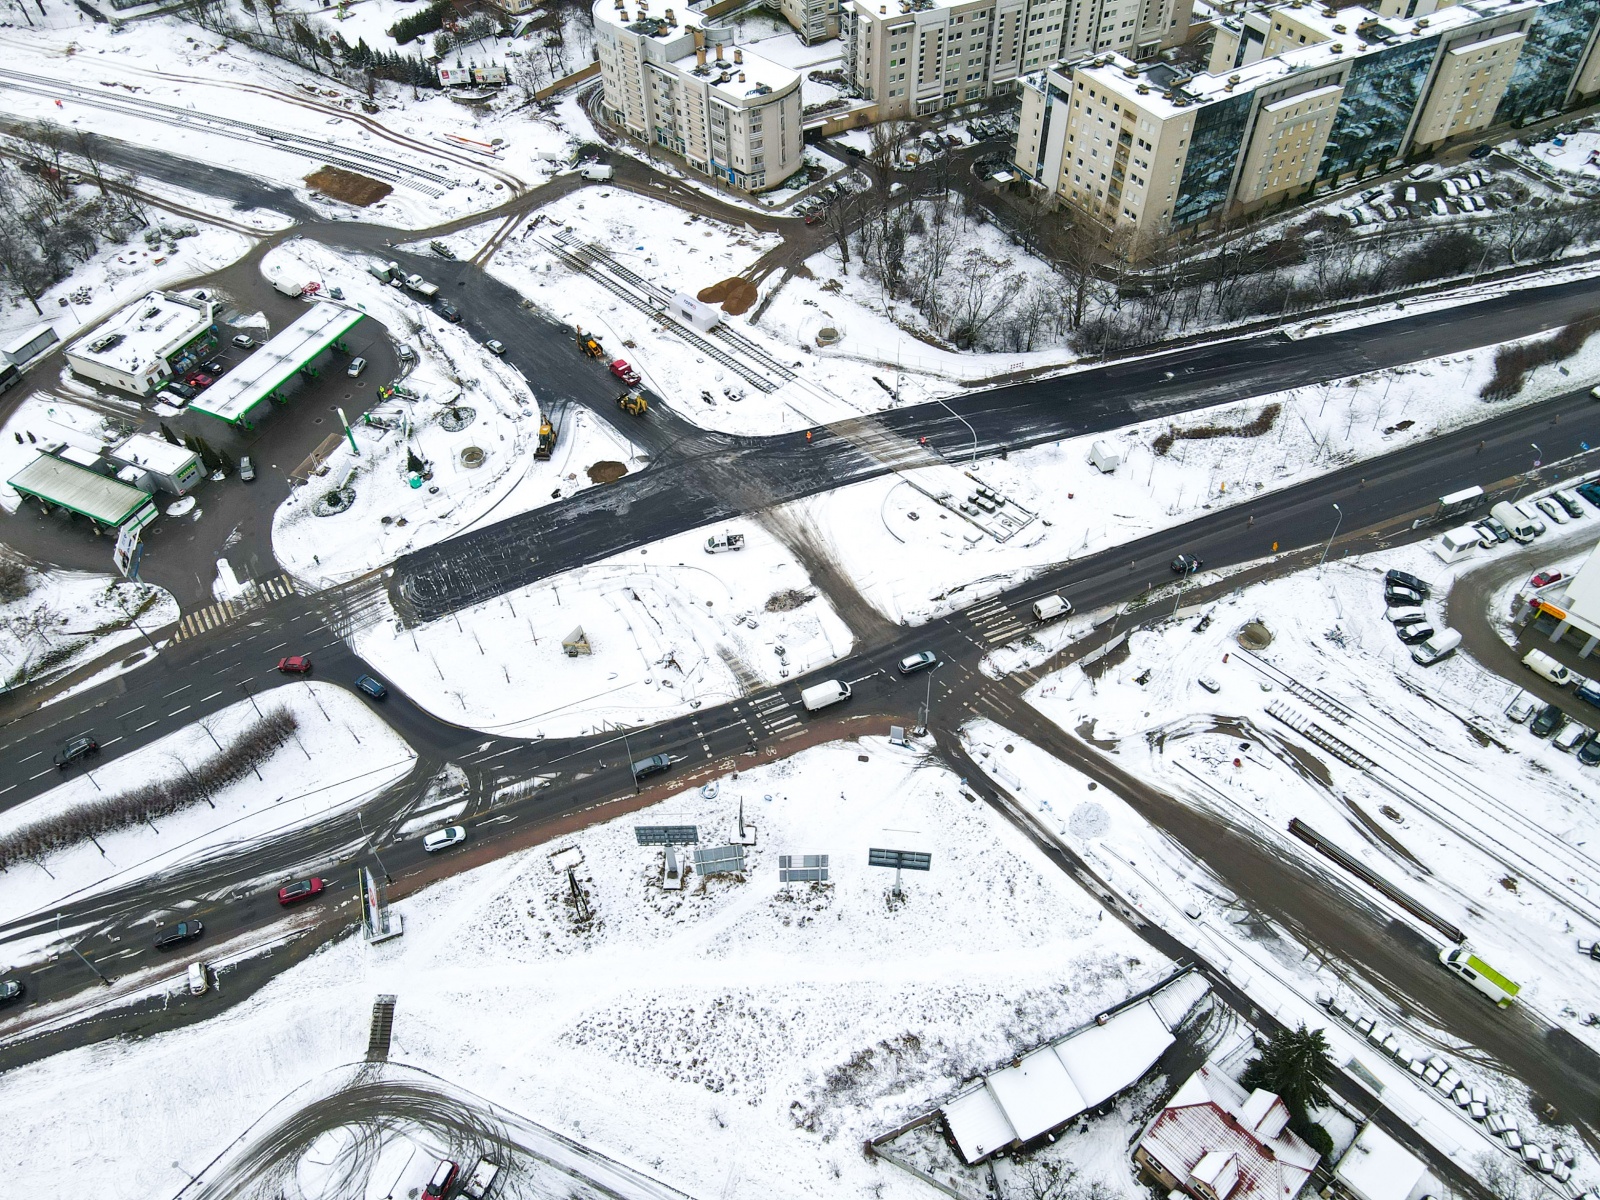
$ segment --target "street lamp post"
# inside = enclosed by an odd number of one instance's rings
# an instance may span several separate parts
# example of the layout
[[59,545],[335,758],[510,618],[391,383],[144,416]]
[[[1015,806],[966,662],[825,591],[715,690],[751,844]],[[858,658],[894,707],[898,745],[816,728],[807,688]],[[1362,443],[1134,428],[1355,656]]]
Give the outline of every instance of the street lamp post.
[[1343,514],[1340,506],[1335,502],[1333,506],[1338,516],[1334,527],[1319,559],[1318,576],[1320,578],[1324,562],[1331,547],[1332,542],[1336,536],[1341,523]]
[[967,428],[972,437],[972,456],[971,461],[976,462],[978,442],[975,431],[969,422],[953,409],[941,398],[937,398],[939,403]]
[[946,664],[941,662],[927,672],[925,691],[925,699],[922,711],[919,734],[926,734],[928,722],[931,718],[931,684],[933,675]]
[[393,880],[382,861],[376,845],[376,833],[369,838],[365,833],[364,824],[359,808],[356,813],[358,822],[358,826],[363,838],[368,844],[384,876],[386,885],[391,884]]

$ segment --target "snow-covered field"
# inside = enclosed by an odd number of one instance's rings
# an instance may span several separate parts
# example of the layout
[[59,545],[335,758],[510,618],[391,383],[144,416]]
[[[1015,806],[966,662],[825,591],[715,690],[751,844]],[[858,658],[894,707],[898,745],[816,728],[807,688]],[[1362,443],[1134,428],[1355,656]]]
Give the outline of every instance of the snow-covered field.
[[0,570],[5,576],[5,595],[0,598],[0,683],[11,687],[22,681],[66,673],[84,662],[131,643],[143,643],[145,635],[156,632],[179,619],[178,607],[169,593],[154,586],[109,575],[24,567],[0,556]]
[[[303,680],[271,690],[256,701],[265,713],[285,707],[298,721],[297,733],[258,768],[260,773],[216,793],[211,805],[199,804],[150,825],[134,826],[60,852],[40,862],[0,874],[0,920],[10,921],[115,884],[122,884],[262,840],[322,819],[372,795],[408,774],[416,755],[359,697],[344,689]],[[59,787],[0,814],[2,834],[92,801],[169,777],[181,778],[186,765],[212,756],[245,733],[258,721],[253,703],[242,701],[141,749],[100,762],[91,758]],[[15,962],[41,949],[36,938],[25,944],[9,943],[4,953]],[[238,887],[267,891],[288,879],[237,879]],[[160,914],[150,914],[150,925],[159,924]]]
[[[739,520],[697,530],[554,577],[414,629],[402,630],[397,621],[374,625],[356,635],[359,654],[416,703],[447,721],[508,737],[575,736],[618,725],[652,724],[704,705],[714,706],[848,655],[853,636],[784,545],[753,521]],[[743,551],[707,554],[706,538],[725,532],[744,534]],[[581,628],[592,652],[568,658],[562,642]]]
[[[963,1079],[1072,1028],[1170,970],[986,807],[964,797],[955,778],[917,754],[870,739],[817,748],[465,874],[402,901],[405,936],[375,948],[348,938],[289,971],[236,1009],[185,1030],[63,1054],[7,1074],[12,1115],[7,1124],[8,1170],[18,1193],[46,1194],[66,1170],[79,1190],[107,1200],[178,1188],[174,1159],[197,1171],[263,1111],[303,1082],[362,1055],[373,994],[399,996],[391,1057],[438,1073],[696,1195],[925,1195],[921,1182],[860,1155],[861,1141],[943,1098]],[[716,844],[732,826],[740,796],[759,833],[743,876],[696,877],[678,894],[660,890],[660,852],[637,847],[631,827],[641,822],[699,823],[703,843]],[[892,875],[864,867],[868,846],[930,850],[934,869],[907,882],[904,902],[891,902]],[[777,854],[829,853],[835,881],[827,888],[776,885]],[[575,873],[591,915],[579,919],[550,853],[571,845],[583,858]]]
[[[896,623],[919,624],[1007,589],[1049,566],[1080,558],[1220,507],[1245,504],[1255,496],[1503,412],[1508,404],[1487,405],[1476,397],[1492,370],[1494,348],[1329,382],[1128,426],[1102,437],[1084,436],[986,459],[971,472],[988,486],[1042,518],[1004,544],[983,536],[893,475],[796,501],[786,509],[817,532],[866,599]],[[1571,381],[1600,371],[1600,340],[1593,339],[1574,359],[1535,371],[1514,404],[1532,403],[1571,389]],[[1212,425],[1238,429],[1261,416],[1273,404],[1281,410],[1262,435],[1176,440],[1164,456],[1153,447],[1160,434]],[[1100,439],[1121,453],[1123,461],[1113,473],[1103,473],[1089,462],[1090,449]],[[956,441],[936,448],[953,462],[962,462],[962,446]],[[1261,553],[1271,552],[1273,530],[1261,528]]]

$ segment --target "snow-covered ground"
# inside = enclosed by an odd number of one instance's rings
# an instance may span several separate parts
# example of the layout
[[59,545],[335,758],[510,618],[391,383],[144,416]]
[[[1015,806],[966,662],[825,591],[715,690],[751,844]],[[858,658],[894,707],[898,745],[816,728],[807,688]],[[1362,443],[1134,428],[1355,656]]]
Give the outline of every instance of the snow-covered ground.
[[[533,391],[518,370],[482,347],[460,326],[447,322],[412,294],[384,285],[365,271],[365,258],[346,256],[313,242],[295,239],[265,256],[262,270],[271,278],[298,273],[344,289],[345,298],[418,352],[418,363],[401,379],[396,395],[374,407],[371,414],[380,424],[357,423],[352,427],[360,455],[342,441],[324,462],[328,470],[295,490],[276,512],[273,528],[274,553],[285,570],[318,587],[352,578],[412,550],[446,539],[485,521],[501,520],[592,485],[588,470],[601,462],[633,467],[633,447],[593,414],[573,409],[562,415],[556,451],[548,462],[535,460],[541,413]],[[316,516],[317,503],[331,491],[348,485],[355,502],[334,515]],[[431,477],[412,487],[413,454],[431,467]]]
[[[184,1182],[172,1161],[197,1171],[263,1111],[299,1085],[363,1054],[373,994],[398,995],[392,1058],[433,1071],[696,1195],[925,1195],[924,1184],[860,1155],[861,1141],[944,1098],[960,1081],[1070,1028],[1166,974],[1171,967],[1111,920],[1023,837],[917,753],[874,739],[827,745],[750,771],[443,882],[401,902],[405,936],[373,948],[354,938],[331,945],[231,1011],[185,1030],[63,1054],[7,1074],[7,1134],[12,1187],[41,1195],[68,1169],[77,1189],[107,1200],[175,1189]],[[660,852],[637,847],[631,827],[641,822],[699,823],[703,843],[717,844],[733,825],[740,796],[759,833],[744,875],[691,879],[682,893],[660,890]],[[892,875],[864,867],[868,846],[929,850],[934,869],[907,882],[904,902],[891,902]],[[777,886],[777,854],[831,854],[832,886]],[[591,916],[579,919],[551,853],[570,845],[583,857],[575,872]]]
[[[653,724],[706,704],[713,706],[848,655],[853,635],[784,546],[755,522],[740,520],[692,531],[520,589],[411,630],[384,621],[356,635],[360,656],[420,706],[449,722],[514,737],[576,736],[609,727]],[[743,534],[744,550],[708,555],[706,538],[725,532]],[[568,658],[562,642],[581,628],[592,652]]]
[[[1129,426],[1101,437],[1085,436],[1015,452],[1003,460],[990,458],[971,469],[974,477],[1040,518],[1009,541],[996,543],[895,476],[882,477],[798,501],[786,509],[815,530],[868,601],[896,623],[919,624],[1004,590],[1050,566],[1085,556],[1165,527],[1367,458],[1377,456],[1506,410],[1505,402],[1491,406],[1476,398],[1492,370],[1493,348],[1342,379]],[[1600,371],[1600,340],[1593,339],[1574,359],[1535,371],[1514,404],[1532,403],[1571,389],[1571,381]],[[1209,426],[1239,428],[1261,416],[1273,404],[1281,408],[1267,432],[1255,437],[1178,438],[1164,456],[1153,445],[1162,434]],[[1100,439],[1122,454],[1122,464],[1105,474],[1089,463],[1090,448]],[[953,462],[962,463],[964,449],[958,440],[936,448]],[[1270,552],[1274,531],[1261,528],[1261,552]]]
[[5,576],[4,596],[0,596],[0,685],[15,686],[22,681],[63,674],[89,660],[131,643],[144,643],[145,637],[178,620],[178,606],[169,593],[153,585],[130,581],[106,574],[27,568],[0,557],[0,570]]
[[[227,851],[232,852],[328,816],[373,795],[410,772],[416,754],[361,699],[345,689],[304,680],[277,688],[257,698],[263,713],[286,708],[299,721],[295,735],[259,766],[259,774],[215,793],[210,805],[199,804],[149,825],[137,825],[60,852],[0,874],[0,919],[8,922],[115,884],[123,884]],[[0,813],[0,833],[6,833],[92,801],[169,777],[182,778],[185,766],[213,756],[258,723],[255,704],[243,701],[136,751],[102,760],[90,759],[73,777],[47,793]],[[5,958],[16,963],[41,950],[41,938],[6,945]],[[236,879],[236,888],[265,891],[289,881],[266,876]],[[153,929],[163,914],[151,913],[147,921]],[[54,930],[42,942],[55,940]]]

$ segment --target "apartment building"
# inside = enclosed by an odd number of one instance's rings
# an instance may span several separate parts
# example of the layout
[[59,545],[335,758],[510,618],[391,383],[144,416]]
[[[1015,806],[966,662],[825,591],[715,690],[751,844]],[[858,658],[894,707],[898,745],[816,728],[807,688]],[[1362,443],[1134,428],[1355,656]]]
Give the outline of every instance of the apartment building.
[[734,45],[732,30],[706,24],[698,13],[666,7],[658,17],[649,13],[649,0],[598,0],[594,7],[597,52],[601,68],[604,110],[611,121],[683,158],[690,167],[747,192],[774,189],[802,166],[803,156],[801,82],[799,74]]
[[780,0],[780,11],[796,31],[801,41],[807,45],[838,37],[840,33],[839,0]]
[[1180,42],[1188,29],[1193,0],[846,0],[839,13],[844,65],[863,95],[876,103],[879,121],[922,115],[1015,90],[1018,79],[1075,53],[1110,49],[1134,58],[1152,58],[1162,47]]
[[1240,50],[1246,39],[1217,47],[1208,72],[1187,76],[1166,63],[1139,63],[1117,53],[1086,57],[1030,75],[1023,86],[1015,164],[1061,203],[1123,234],[1157,236],[1311,194],[1318,186],[1369,169],[1386,169],[1492,125],[1525,122],[1562,110],[1600,92],[1600,54],[1595,53],[1600,0],[1465,0],[1416,17],[1387,16],[1359,6],[1337,10],[1294,0],[1259,13],[1254,58]]

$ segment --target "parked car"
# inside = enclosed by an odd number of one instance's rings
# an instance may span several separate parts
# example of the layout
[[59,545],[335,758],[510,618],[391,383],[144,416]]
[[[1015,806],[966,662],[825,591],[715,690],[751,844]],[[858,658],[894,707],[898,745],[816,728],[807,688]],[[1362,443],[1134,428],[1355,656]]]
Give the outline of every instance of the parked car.
[[347,376],[351,378],[357,378],[363,373],[367,366],[367,360],[363,357],[358,357],[352,359],[347,369]]
[[1392,625],[1397,634],[1401,634],[1405,631],[1420,626],[1427,626],[1429,619],[1421,610],[1413,610],[1405,615],[1391,620]]
[[1543,738],[1549,737],[1565,722],[1565,715],[1559,707],[1553,704],[1547,704],[1530,723],[1530,730],[1536,737]]
[[423,839],[423,847],[426,852],[433,853],[452,847],[464,841],[466,837],[465,827],[457,825],[436,830],[426,835]]
[[250,456],[242,456],[240,460],[240,479],[244,482],[253,482],[256,476],[252,460]]
[[1431,589],[1429,584],[1415,576],[1399,570],[1391,569],[1386,574],[1386,585],[1394,584],[1410,588],[1418,593],[1424,598],[1428,598],[1431,594]]
[[1471,528],[1478,536],[1478,544],[1480,548],[1491,549],[1497,547],[1500,543],[1492,530],[1482,522],[1477,522]]
[[620,358],[610,362],[609,369],[614,376],[631,386],[641,383],[641,377],[638,371],[625,360]]
[[1428,640],[1434,635],[1435,630],[1424,622],[1401,627],[1397,627],[1396,631],[1400,641],[1407,645],[1415,645]]
[[1575,697],[1600,708],[1600,685],[1592,681],[1585,681],[1578,686],[1574,693]]
[[1181,575],[1187,575],[1195,573],[1201,570],[1203,566],[1202,560],[1190,554],[1180,553],[1170,562],[1170,569],[1175,573]]
[[1204,674],[1197,677],[1197,683],[1208,692],[1214,694],[1219,693],[1221,689],[1220,684],[1212,675]]
[[1490,530],[1498,542],[1503,544],[1511,540],[1511,534],[1509,530],[1498,518],[1491,516],[1485,516],[1479,523]]
[[934,652],[925,650],[907,656],[899,661],[898,669],[901,674],[911,674],[930,667],[936,664],[938,660]]
[[78,735],[68,739],[54,758],[55,765],[63,771],[76,762],[99,752],[99,744],[91,735]]
[[1591,737],[1593,732],[1582,724],[1575,722],[1569,722],[1552,738],[1552,744],[1558,749],[1564,752],[1572,752]]
[[325,889],[325,882],[322,878],[315,877],[294,882],[279,889],[277,893],[279,904],[289,906],[320,895]]
[[1417,620],[1426,620],[1426,614],[1423,608],[1411,605],[1386,608],[1385,615],[1386,619],[1392,624],[1414,624]]
[[1577,759],[1582,765],[1589,766],[1600,765],[1600,733],[1595,733],[1576,752]]
[[295,655],[279,659],[277,666],[277,670],[283,673],[306,674],[312,670],[312,662],[309,656],[301,655]]
[[238,347],[247,349],[252,348],[255,344],[254,339],[249,335],[243,333],[235,335],[232,339],[232,344]]
[[165,390],[177,396],[184,402],[194,399],[199,394],[197,389],[181,381],[172,381],[166,385]]
[[203,364],[203,370],[208,373],[214,376],[220,376],[226,372],[227,368],[226,364],[220,359],[214,359]]
[[1522,724],[1529,720],[1538,709],[1538,703],[1536,699],[1525,691],[1519,691],[1517,695],[1507,707],[1506,712],[1507,717],[1515,723]]
[[1564,509],[1552,499],[1548,497],[1543,497],[1534,501],[1534,507],[1558,526],[1568,523],[1571,519]]
[[1530,586],[1537,589],[1546,587],[1558,582],[1564,578],[1563,573],[1557,570],[1546,570],[1535,574],[1530,581]]
[[1591,505],[1600,509],[1600,481],[1589,481],[1582,484],[1577,485],[1573,490]]
[[461,322],[461,311],[449,301],[442,300],[438,302],[437,309],[439,315],[449,322],[456,323]]
[[459,1172],[459,1167],[455,1162],[448,1160],[441,1160],[422,1194],[424,1200],[443,1200],[455,1182]]
[[1384,593],[1385,601],[1388,606],[1407,605],[1420,605],[1424,598],[1423,594],[1411,588],[1396,584],[1386,583]]
[[9,1003],[21,999],[25,992],[25,987],[21,981],[14,979],[0,980],[0,1003]]
[[204,926],[200,920],[187,920],[165,928],[159,932],[154,943],[155,948],[159,950],[171,949],[197,939],[203,934]]
[[1578,500],[1577,496],[1567,489],[1562,489],[1552,493],[1550,498],[1560,505],[1570,518],[1575,520],[1580,519],[1586,515],[1584,509]]
[[497,339],[490,339],[484,344],[489,351],[497,356],[503,356],[506,352],[506,347],[504,343]]
[[414,361],[416,356],[412,347],[404,343],[400,343],[396,348],[396,355],[398,360],[403,363],[410,363]]
[[184,382],[198,391],[204,390],[215,382],[214,377],[203,371],[196,371],[185,376]]
[[385,685],[370,675],[364,674],[357,677],[354,684],[357,688],[375,700],[384,700],[387,695],[387,689]]

